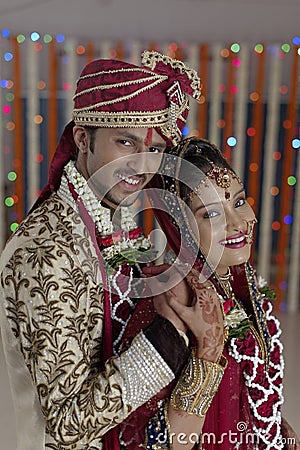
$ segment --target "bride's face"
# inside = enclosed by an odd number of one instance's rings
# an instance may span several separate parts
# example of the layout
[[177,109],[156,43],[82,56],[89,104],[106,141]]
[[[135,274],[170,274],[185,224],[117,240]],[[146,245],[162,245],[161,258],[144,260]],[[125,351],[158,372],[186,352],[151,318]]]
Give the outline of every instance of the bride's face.
[[214,180],[210,180],[207,186],[203,185],[197,195],[193,195],[191,201],[191,209],[195,217],[199,232],[200,240],[200,248],[213,268],[219,273],[226,273],[229,266],[237,265],[242,263],[249,259],[251,248],[251,244],[247,238],[248,224],[256,218],[253,210],[246,199],[244,188],[237,180],[230,175],[231,179],[230,187],[226,191],[230,194],[229,199],[227,194],[225,199],[225,189],[218,186]]

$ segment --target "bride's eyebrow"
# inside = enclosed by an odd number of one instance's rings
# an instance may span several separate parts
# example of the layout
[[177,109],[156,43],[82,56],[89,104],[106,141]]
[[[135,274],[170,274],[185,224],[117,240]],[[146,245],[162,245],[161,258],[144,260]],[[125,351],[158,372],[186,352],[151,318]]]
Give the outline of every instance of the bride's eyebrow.
[[233,197],[235,197],[244,192],[245,192],[245,188],[244,187],[242,188],[233,195]]

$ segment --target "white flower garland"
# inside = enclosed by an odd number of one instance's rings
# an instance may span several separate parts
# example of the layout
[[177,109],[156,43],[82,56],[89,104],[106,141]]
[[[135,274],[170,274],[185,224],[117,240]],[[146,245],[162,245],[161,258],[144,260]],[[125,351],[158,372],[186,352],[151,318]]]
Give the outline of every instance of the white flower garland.
[[[280,352],[279,362],[276,364],[270,360],[269,366],[274,369],[274,376],[272,377],[269,371],[265,372],[268,388],[254,382],[258,374],[258,367],[266,363],[259,355],[259,347],[256,343],[255,356],[242,354],[238,351],[237,340],[236,338],[231,339],[229,343],[229,353],[239,364],[243,361],[251,361],[253,365],[252,374],[250,375],[244,372],[245,383],[248,388],[248,400],[254,417],[259,420],[265,422],[266,426],[263,430],[253,424],[253,430],[264,444],[263,448],[267,450],[274,449],[280,449],[284,448],[281,431],[281,406],[283,403],[283,386],[280,382],[278,387],[275,383],[278,378],[283,378],[284,361],[282,354],[282,345],[279,339],[281,332],[279,321],[271,314],[272,310],[271,302],[267,301],[266,322],[274,321],[277,331],[271,338],[270,354],[277,345]],[[258,409],[262,404],[268,400],[268,397],[274,393],[278,393],[278,400],[273,405],[272,414],[267,417],[259,414]],[[262,393],[262,398],[256,401],[253,400],[250,394],[250,389],[256,389]],[[272,437],[269,430],[276,424],[276,435]],[[259,446],[260,450],[263,447]]]
[[[79,197],[80,197],[86,209],[92,218],[96,225],[98,230],[101,235],[110,235],[113,231],[113,224],[111,220],[111,210],[108,208],[103,206],[99,199],[90,187],[87,180],[77,171],[74,161],[70,161],[65,167],[65,171],[68,179],[72,184]],[[137,228],[137,225],[131,216],[130,208],[125,207],[121,207],[121,228],[125,231],[129,231]]]
[[[71,204],[77,209],[76,202],[71,199],[68,181],[72,184],[78,196],[82,201],[85,208],[94,222],[101,237],[106,238],[114,233],[114,229],[111,217],[111,210],[103,205],[89,186],[87,181],[77,170],[74,161],[70,161],[65,167],[66,176],[62,176],[61,184],[58,193],[62,199]],[[115,240],[112,239],[111,245],[108,245],[101,249],[101,253],[106,262],[109,264],[111,260],[119,254],[121,255],[124,250],[136,250],[137,252],[147,250],[151,247],[151,243],[149,239],[141,235],[136,238],[130,239],[127,233],[138,228],[136,222],[133,220],[130,208],[125,207],[121,207],[121,230],[119,238]],[[130,318],[124,320],[118,316],[118,309],[124,302],[128,303],[130,308],[133,309],[133,304],[129,294],[132,290],[133,268],[130,268],[128,283],[127,289],[123,292],[118,285],[118,278],[121,273],[122,266],[120,263],[114,273],[110,274],[108,278],[119,299],[113,306],[111,303],[111,318],[121,324],[121,330],[119,334],[113,342],[114,353],[117,354],[116,348],[120,341]]]

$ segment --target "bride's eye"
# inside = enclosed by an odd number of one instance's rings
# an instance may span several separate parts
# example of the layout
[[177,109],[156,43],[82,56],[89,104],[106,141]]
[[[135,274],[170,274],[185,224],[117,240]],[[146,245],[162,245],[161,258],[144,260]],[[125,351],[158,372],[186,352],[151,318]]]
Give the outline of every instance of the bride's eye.
[[209,218],[207,219],[213,218],[219,215],[219,212],[214,210],[210,211],[206,211],[203,215],[203,218],[206,218],[204,219]]

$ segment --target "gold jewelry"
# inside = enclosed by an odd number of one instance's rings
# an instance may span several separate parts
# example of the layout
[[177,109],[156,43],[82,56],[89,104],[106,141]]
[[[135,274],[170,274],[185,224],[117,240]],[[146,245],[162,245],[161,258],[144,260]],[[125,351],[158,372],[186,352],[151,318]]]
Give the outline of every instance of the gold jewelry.
[[244,234],[246,238],[248,245],[252,245],[253,241],[253,237],[254,227],[257,222],[256,216],[255,218],[249,221],[243,220],[246,222],[247,228],[247,232]]
[[188,200],[190,201],[194,195],[202,194],[201,193],[203,186],[209,187],[209,179],[216,182],[217,185],[225,190],[225,199],[230,201],[230,193],[228,189],[230,188],[231,182],[232,179],[236,179],[239,184],[243,187],[243,184],[240,178],[233,170],[222,167],[216,166],[212,161],[208,160],[206,161],[211,165],[211,169],[205,173],[205,177],[201,179],[198,185],[187,195],[182,199],[186,202]]
[[205,416],[218,389],[226,367],[227,365],[227,360],[222,354],[217,363],[200,359],[197,357],[195,348],[193,348],[187,365],[180,377],[171,395],[170,404],[175,409],[184,411],[190,414],[195,414],[201,417]]

